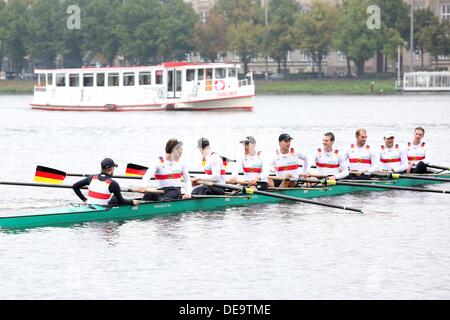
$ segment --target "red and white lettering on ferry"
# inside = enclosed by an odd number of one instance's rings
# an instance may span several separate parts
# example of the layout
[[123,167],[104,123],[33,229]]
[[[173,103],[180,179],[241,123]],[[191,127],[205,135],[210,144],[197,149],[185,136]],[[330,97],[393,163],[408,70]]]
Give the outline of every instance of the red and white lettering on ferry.
[[235,91],[231,91],[227,92],[218,92],[217,95],[219,97],[228,97],[237,96],[238,93]]

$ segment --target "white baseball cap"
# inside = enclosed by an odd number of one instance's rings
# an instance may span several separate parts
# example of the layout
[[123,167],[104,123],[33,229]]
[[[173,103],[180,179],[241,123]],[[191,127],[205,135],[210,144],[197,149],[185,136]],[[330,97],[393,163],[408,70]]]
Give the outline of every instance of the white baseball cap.
[[384,136],[384,138],[388,138],[395,137],[395,134],[391,131],[385,131]]

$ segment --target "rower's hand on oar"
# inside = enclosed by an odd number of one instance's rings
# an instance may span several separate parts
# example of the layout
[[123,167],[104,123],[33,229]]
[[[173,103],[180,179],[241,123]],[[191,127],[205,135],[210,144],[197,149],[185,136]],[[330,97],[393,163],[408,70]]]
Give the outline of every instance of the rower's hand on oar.
[[133,204],[134,206],[138,206],[140,203],[140,201],[138,200],[133,200]]
[[185,193],[182,198],[185,199],[191,199],[192,197],[193,196],[189,193]]
[[199,180],[201,179],[193,177],[191,178],[191,182],[193,186],[197,186],[201,184],[200,182],[199,184]]
[[237,178],[231,178],[228,182],[231,184],[237,184]]
[[409,172],[410,174],[413,167],[414,163],[413,162],[409,162],[408,165],[406,172],[409,174]]

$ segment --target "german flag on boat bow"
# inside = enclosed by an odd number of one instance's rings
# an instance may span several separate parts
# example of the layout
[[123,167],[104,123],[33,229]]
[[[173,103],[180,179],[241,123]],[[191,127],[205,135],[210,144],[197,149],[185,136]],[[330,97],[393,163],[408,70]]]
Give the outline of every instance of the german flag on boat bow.
[[42,166],[37,166],[35,175],[34,180],[34,181],[39,182],[57,184],[62,184],[64,180],[66,177],[66,173],[55,169]]
[[145,174],[148,168],[148,167],[143,166],[131,163],[130,162],[127,166],[125,174],[127,176],[143,177]]

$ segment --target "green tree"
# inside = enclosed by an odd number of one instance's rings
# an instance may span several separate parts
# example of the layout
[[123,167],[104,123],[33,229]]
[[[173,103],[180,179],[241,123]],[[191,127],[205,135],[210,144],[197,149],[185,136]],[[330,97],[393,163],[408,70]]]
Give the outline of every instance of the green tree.
[[4,22],[5,20],[4,16],[4,11],[6,4],[4,1],[0,1],[0,71],[3,71],[4,48],[4,41],[6,33],[6,26]]
[[119,39],[116,33],[114,32],[117,21],[116,12],[122,4],[123,0],[91,0],[87,3],[83,23],[83,43],[82,47],[84,52],[90,52],[93,54],[103,54],[108,61],[108,65],[113,65],[114,61],[119,49]]
[[364,74],[365,62],[374,56],[379,43],[380,31],[376,29],[372,30],[367,27],[367,20],[368,18],[367,9],[370,3],[366,0],[347,0],[339,11],[339,17],[334,36],[334,47],[345,54],[349,60],[355,63],[357,70],[357,75],[360,76]]
[[[87,28],[85,22],[86,7],[89,0],[62,0],[61,13],[62,21],[61,27],[63,31],[62,39],[63,43],[63,48],[62,53],[64,61],[64,67],[71,68],[75,68],[83,66],[83,59],[85,52],[83,49],[83,29]],[[74,28],[69,28],[67,23],[69,18],[71,17],[71,13],[66,12],[70,6],[76,6],[80,8],[81,12],[80,29]]]
[[160,29],[163,28],[161,15],[162,11],[161,2],[157,0],[136,0],[125,2],[117,11],[117,23],[114,31],[120,42],[119,49],[119,53],[124,55],[125,59],[136,65],[148,64],[154,60],[158,52],[158,45],[161,32]]
[[158,44],[159,52],[163,60],[185,60],[185,54],[189,52],[194,48],[193,41],[193,32],[195,23],[198,21],[198,17],[194,11],[191,4],[187,4],[180,0],[165,0],[162,5],[162,18],[160,22],[163,27],[160,28],[160,32]]
[[421,69],[424,70],[424,57],[426,42],[429,35],[427,28],[431,25],[438,25],[439,23],[438,19],[435,15],[433,11],[428,8],[426,9],[421,8],[414,11],[414,37],[415,49],[419,50],[421,58]]
[[244,72],[248,73],[248,65],[251,59],[258,56],[258,50],[261,46],[263,33],[264,31],[262,26],[264,19],[263,9],[260,0],[219,0],[214,7],[214,12],[223,17],[228,25],[228,30],[227,37],[229,45],[228,49],[236,51],[239,56],[244,68]]
[[42,64],[47,68],[54,67],[55,58],[62,49],[62,30],[63,26],[60,14],[61,14],[61,1],[57,0],[39,0],[34,2],[27,13],[28,23],[27,25],[28,29],[26,43],[27,50],[33,59],[34,63],[40,62]]
[[27,53],[26,48],[27,28],[28,21],[26,17],[27,4],[25,0],[10,0],[2,11],[2,34],[1,36],[5,54],[12,60],[13,70],[17,72],[22,72]]
[[284,73],[287,74],[287,56],[288,52],[294,49],[294,39],[295,35],[293,26],[295,22],[295,17],[300,8],[296,0],[273,0],[268,2],[269,14],[268,18],[269,22],[268,27],[265,31],[264,39],[263,43],[264,47],[261,51],[268,57],[270,56],[276,60],[278,64],[278,73],[281,73],[281,64],[283,64]]
[[194,42],[195,48],[205,60],[213,62],[217,59],[218,55],[225,55],[228,47],[228,41],[226,37],[228,27],[225,20],[222,16],[218,15],[211,11],[205,24],[198,21],[194,28]]
[[438,65],[439,55],[450,55],[450,22],[445,20],[442,22],[434,21],[428,26],[422,30],[419,34],[419,41],[424,44],[424,49],[429,52],[434,59],[437,67]]
[[320,74],[322,71],[322,61],[324,56],[328,55],[333,43],[333,32],[336,27],[336,22],[338,14],[336,7],[332,6],[325,2],[321,1],[314,1],[309,12],[305,14],[299,14],[295,26],[297,33],[297,38],[298,46],[307,52],[312,57],[313,63],[313,72],[315,63],[317,63]]

